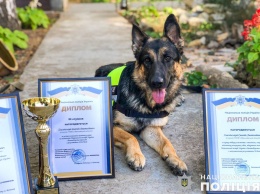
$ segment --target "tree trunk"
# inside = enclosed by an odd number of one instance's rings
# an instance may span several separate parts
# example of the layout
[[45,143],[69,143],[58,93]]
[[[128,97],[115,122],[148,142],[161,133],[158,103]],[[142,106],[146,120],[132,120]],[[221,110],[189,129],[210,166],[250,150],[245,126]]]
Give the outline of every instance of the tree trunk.
[[15,0],[0,0],[0,26],[11,29],[12,30],[21,29],[19,21],[17,16],[16,9],[16,4]]

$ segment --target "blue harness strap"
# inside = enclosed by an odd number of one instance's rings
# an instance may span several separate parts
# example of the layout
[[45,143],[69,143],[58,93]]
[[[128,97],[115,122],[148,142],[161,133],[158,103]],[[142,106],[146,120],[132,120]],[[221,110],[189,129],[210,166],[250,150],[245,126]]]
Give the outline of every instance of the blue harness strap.
[[151,114],[147,114],[136,111],[132,109],[126,109],[121,107],[120,104],[116,103],[115,104],[115,109],[117,110],[126,116],[129,117],[146,118],[162,118],[167,116],[170,114],[166,111],[156,112]]

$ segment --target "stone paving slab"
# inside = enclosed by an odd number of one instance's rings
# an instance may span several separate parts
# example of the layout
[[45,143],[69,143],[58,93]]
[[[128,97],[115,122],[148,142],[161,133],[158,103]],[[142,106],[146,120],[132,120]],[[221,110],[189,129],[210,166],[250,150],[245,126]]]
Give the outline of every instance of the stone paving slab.
[[[25,83],[25,88],[21,95],[21,100],[38,95],[37,91],[37,82],[39,78],[62,78],[89,77],[93,76],[96,68],[102,65],[117,62],[126,62],[134,59],[131,49],[131,25],[123,18],[116,13],[114,4],[70,4],[67,11],[63,13],[60,18],[49,31],[39,48],[21,76],[21,82]],[[200,188],[200,175],[205,173],[204,166],[204,143],[202,102],[202,98],[201,94],[195,94],[185,93],[186,101],[181,107],[178,107],[174,113],[170,115],[170,121],[164,129],[165,134],[173,144],[179,155],[186,163],[189,169],[189,174],[192,180],[191,189],[187,188],[183,190],[178,178],[172,174],[165,163],[156,152],[146,145],[143,141],[139,139],[142,151],[146,157],[147,163],[143,171],[139,172],[132,171],[126,164],[122,150],[115,148],[115,172],[116,178],[110,179],[103,179],[64,181],[59,181],[61,194],[110,193],[140,193],[149,194],[168,193],[172,194],[189,193],[194,194],[201,193]],[[38,173],[38,143],[34,131],[36,123],[24,116],[24,120],[32,175],[34,179]]]

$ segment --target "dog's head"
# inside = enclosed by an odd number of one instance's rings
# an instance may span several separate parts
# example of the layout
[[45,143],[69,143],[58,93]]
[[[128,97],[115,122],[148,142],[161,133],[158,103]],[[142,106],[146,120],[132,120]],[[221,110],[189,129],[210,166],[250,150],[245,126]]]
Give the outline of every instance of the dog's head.
[[146,94],[146,98],[151,102],[150,106],[153,107],[156,105],[160,105],[164,104],[168,100],[174,91],[178,89],[182,75],[182,68],[179,63],[182,54],[183,44],[180,33],[180,27],[174,15],[172,14],[168,16],[164,25],[164,34],[162,38],[158,39],[153,39],[148,36],[143,32],[140,29],[137,25],[133,25],[132,34],[132,49],[134,53],[136,60],[135,70],[133,75],[133,79],[135,80],[136,84],[144,90],[147,90]]

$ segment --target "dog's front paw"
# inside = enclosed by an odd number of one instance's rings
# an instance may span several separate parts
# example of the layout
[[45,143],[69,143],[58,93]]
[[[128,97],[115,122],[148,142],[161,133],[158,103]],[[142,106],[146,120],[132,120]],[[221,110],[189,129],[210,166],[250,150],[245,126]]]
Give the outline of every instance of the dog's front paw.
[[182,105],[185,101],[185,97],[181,94],[183,93],[180,93],[177,99],[176,107],[177,106],[178,107]]
[[183,176],[188,170],[186,165],[181,159],[176,156],[169,156],[164,158],[167,163],[170,167],[174,175],[181,176]]
[[136,153],[132,154],[127,154],[126,157],[127,164],[128,164],[130,168],[136,171],[140,171],[143,170],[143,169],[145,165],[145,158],[143,154],[141,153]]

